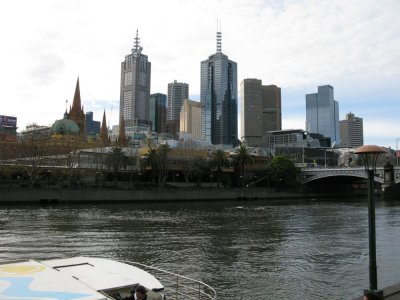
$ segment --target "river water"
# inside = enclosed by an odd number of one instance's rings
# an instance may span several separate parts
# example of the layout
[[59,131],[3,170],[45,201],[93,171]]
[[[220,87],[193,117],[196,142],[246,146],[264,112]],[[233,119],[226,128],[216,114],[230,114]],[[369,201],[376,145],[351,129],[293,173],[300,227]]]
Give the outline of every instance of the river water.
[[[123,260],[135,261],[153,265],[206,282],[215,288],[220,299],[351,299],[362,294],[363,289],[368,288],[368,228],[366,199],[343,199],[312,200],[248,201],[151,203],[125,204],[30,206],[0,206],[0,261],[30,258],[53,258],[63,256],[90,255]],[[400,202],[377,201],[376,208],[378,283],[380,288],[400,282]]]

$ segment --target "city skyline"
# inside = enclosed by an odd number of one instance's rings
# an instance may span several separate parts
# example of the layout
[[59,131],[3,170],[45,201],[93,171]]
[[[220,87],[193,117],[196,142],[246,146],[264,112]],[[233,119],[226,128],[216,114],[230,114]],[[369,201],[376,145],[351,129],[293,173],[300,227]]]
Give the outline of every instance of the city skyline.
[[[3,1],[0,5],[0,30],[5,42],[0,55],[3,102],[1,114],[18,117],[19,132],[32,122],[42,125],[49,125],[61,117],[66,108],[65,99],[71,106],[76,79],[79,75],[82,102],[85,112],[94,111],[94,120],[101,120],[105,108],[107,116],[107,123],[118,124],[119,112],[120,62],[132,47],[137,28],[145,51],[152,63],[151,93],[166,93],[168,84],[175,80],[190,84],[190,99],[200,101],[200,62],[215,51],[215,35],[218,19],[222,20],[222,51],[238,64],[238,86],[244,78],[259,78],[266,84],[275,84],[282,88],[282,129],[305,129],[305,95],[313,92],[321,85],[332,85],[335,90],[335,98],[340,104],[340,121],[351,111],[364,120],[364,143],[395,147],[400,123],[398,116],[400,108],[398,81],[400,74],[398,66],[400,41],[400,3],[396,1],[348,1],[322,2],[314,0],[296,1],[217,1],[154,1],[150,3],[133,3],[129,1],[34,1],[14,1]],[[168,11],[168,22],[161,16]]]

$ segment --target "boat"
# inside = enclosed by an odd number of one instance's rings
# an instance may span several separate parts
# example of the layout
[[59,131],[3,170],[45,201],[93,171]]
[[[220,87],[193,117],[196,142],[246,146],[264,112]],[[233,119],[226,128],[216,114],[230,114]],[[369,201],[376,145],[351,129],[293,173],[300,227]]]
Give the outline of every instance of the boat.
[[123,300],[133,295],[138,286],[145,287],[147,300],[176,300],[181,299],[192,300],[215,300],[217,296],[215,290],[210,286],[200,281],[151,266],[135,262],[118,261],[104,258],[79,256],[79,257],[39,260],[32,260],[0,263],[0,300],[53,300],[57,299],[70,300]]

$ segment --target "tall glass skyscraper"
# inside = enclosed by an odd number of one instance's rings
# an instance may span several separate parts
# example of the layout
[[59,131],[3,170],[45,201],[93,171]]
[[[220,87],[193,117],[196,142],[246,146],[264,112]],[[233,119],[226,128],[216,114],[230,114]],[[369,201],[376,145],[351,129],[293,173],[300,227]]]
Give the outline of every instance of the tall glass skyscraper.
[[150,123],[149,118],[150,83],[151,75],[151,64],[148,60],[148,57],[142,53],[142,48],[139,41],[138,32],[137,32],[133,49],[131,54],[125,56],[125,60],[121,64],[121,73],[120,96],[120,118],[123,117],[125,121],[125,126],[128,127]]
[[229,60],[227,56],[222,53],[221,48],[221,32],[217,31],[217,50],[215,54],[211,55],[208,59],[201,62],[201,89],[200,94],[202,111],[201,114],[201,122],[202,138],[214,144],[220,144],[231,145],[237,141],[238,132],[237,131],[238,119],[237,96],[237,66],[236,62]]
[[339,105],[338,101],[334,100],[334,94],[333,87],[329,85],[318,86],[318,93],[310,94],[306,94],[306,130],[311,133],[318,133],[323,135],[323,136],[331,138],[331,144],[339,145],[340,143],[339,111]]
[[179,120],[181,108],[184,100],[189,98],[189,86],[187,83],[183,83],[177,82],[176,79],[173,83],[169,83],[168,86],[168,100],[167,119],[170,120]]
[[149,113],[151,124],[151,130],[160,133],[165,124],[166,120],[167,112],[167,95],[160,93],[150,94],[150,110],[149,108],[150,113]]

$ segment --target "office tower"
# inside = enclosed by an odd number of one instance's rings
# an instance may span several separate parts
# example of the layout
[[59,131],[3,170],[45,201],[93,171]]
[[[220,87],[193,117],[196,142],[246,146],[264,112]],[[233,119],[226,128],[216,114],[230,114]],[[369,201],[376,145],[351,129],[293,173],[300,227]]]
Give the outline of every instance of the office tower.
[[168,84],[168,114],[167,119],[170,120],[179,120],[180,115],[180,111],[184,100],[189,98],[189,85],[186,83],[180,83],[175,80],[174,81],[174,82]]
[[346,147],[356,148],[361,146],[364,144],[363,137],[363,119],[356,116],[350,112],[350,113],[346,114],[346,119],[340,121],[341,146]]
[[100,121],[94,121],[93,118],[93,112],[86,112],[85,117],[85,123],[86,135],[99,135],[100,133]]
[[166,120],[167,104],[167,95],[160,93],[150,94],[150,112],[151,130],[155,132],[160,133],[165,124]]
[[151,64],[148,60],[148,56],[142,53],[142,48],[140,45],[140,40],[137,32],[133,48],[131,54],[125,56],[125,60],[121,64],[120,102],[120,121],[122,116],[125,122],[125,126],[129,127],[133,126],[146,125],[150,125],[149,116],[150,84],[151,76]]
[[306,94],[306,129],[308,132],[321,134],[326,137],[330,137],[332,145],[340,145],[339,114],[339,103],[334,98],[334,94],[333,87],[329,85],[318,86],[318,93],[310,94]]
[[201,139],[201,106],[200,102],[193,101],[186,99],[183,102],[182,107],[180,113],[180,137],[183,138]]
[[79,129],[79,134],[82,138],[86,135],[85,124],[85,114],[83,108],[81,104],[80,87],[79,82],[79,77],[78,77],[75,90],[72,107],[70,107],[70,110],[68,114],[68,119],[72,120],[73,121],[78,125]]
[[266,144],[267,136],[267,131],[272,131],[281,130],[281,89],[274,85],[262,85],[262,81],[257,79],[244,79],[241,84],[241,139],[245,139],[248,146],[262,146]]
[[202,138],[214,144],[218,144],[233,145],[237,140],[237,76],[237,64],[222,53],[221,40],[221,32],[217,31],[217,46],[216,53],[211,55],[208,59],[201,62],[201,89],[200,94],[202,110],[201,121]]

